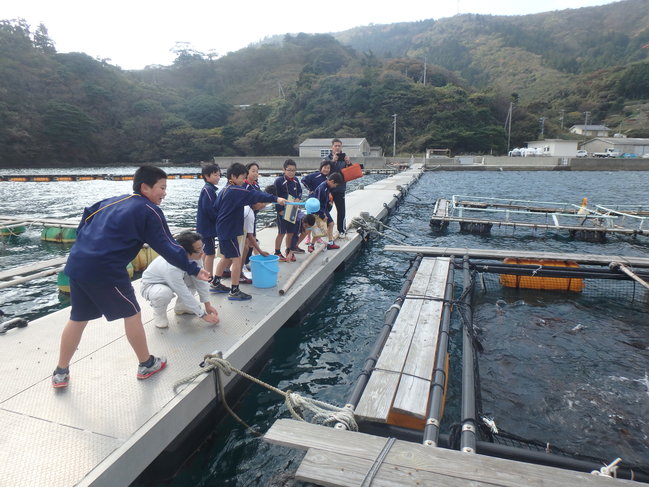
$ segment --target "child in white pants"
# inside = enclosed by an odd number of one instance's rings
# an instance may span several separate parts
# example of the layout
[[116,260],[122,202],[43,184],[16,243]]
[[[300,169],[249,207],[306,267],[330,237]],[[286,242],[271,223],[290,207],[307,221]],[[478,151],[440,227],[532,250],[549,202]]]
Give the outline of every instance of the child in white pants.
[[[155,318],[154,325],[159,328],[167,328],[169,324],[167,314],[167,308],[175,295],[177,298],[174,310],[176,314],[195,314],[207,322],[214,324],[219,322],[218,313],[209,300],[210,295],[208,283],[188,274],[180,269],[170,264],[161,257],[157,257],[147,268],[143,273],[142,280],[141,294],[152,306]],[[200,263],[203,251],[202,237],[199,233],[187,231],[180,234],[175,240],[186,250],[189,259]],[[193,296],[197,293],[201,303]]]

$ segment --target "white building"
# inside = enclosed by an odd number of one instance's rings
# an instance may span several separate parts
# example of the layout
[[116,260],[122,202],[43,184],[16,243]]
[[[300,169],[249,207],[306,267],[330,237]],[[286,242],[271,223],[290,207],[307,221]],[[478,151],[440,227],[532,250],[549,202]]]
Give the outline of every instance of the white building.
[[611,130],[607,127],[603,125],[573,125],[569,130],[570,133],[587,136],[596,137],[608,137]]
[[641,158],[644,154],[649,154],[649,138],[631,138],[609,137],[600,137],[589,140],[582,144],[582,148],[586,150],[590,153],[598,153],[605,152],[608,147],[623,154],[634,154]]
[[575,157],[577,151],[578,141],[576,140],[550,139],[544,139],[546,140],[531,141],[527,142],[527,147],[530,149],[536,149],[537,155],[561,157]]
[[[324,158],[330,153],[333,137],[331,138],[312,138],[304,140],[299,146],[299,157],[313,157]],[[343,152],[351,157],[369,157],[373,155],[370,145],[365,138],[339,138],[343,145]]]

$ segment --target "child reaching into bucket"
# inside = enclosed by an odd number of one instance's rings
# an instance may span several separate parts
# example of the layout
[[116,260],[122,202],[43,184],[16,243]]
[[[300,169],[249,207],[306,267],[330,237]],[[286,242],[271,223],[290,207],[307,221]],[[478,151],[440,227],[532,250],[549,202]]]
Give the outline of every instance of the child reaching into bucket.
[[[209,282],[202,281],[169,263],[164,258],[159,256],[146,268],[142,275],[141,295],[151,304],[153,309],[155,326],[159,328],[167,328],[169,324],[167,314],[167,308],[175,294],[177,298],[174,310],[176,314],[193,314],[201,318],[208,323],[215,324],[219,322],[218,313],[209,300]],[[197,232],[187,231],[177,235],[176,240],[186,252],[188,259],[192,260],[198,264],[204,252],[202,236]],[[199,297],[200,303],[193,297],[196,292]],[[204,309],[200,306],[203,302]]]
[[64,271],[70,278],[71,298],[70,317],[62,333],[58,364],[52,376],[53,388],[67,387],[69,380],[69,364],[81,340],[85,328],[89,321],[105,316],[108,321],[124,318],[125,334],[139,361],[136,378],[146,379],[165,368],[167,363],[165,357],[156,357],[150,354],[138,304],[126,267],[135,257],[145,242],[174,266],[205,281],[209,280],[209,273],[187,258],[187,253],[172,237],[163,213],[159,207],[166,194],[167,174],[156,166],[142,166],[135,172],[133,180],[133,193],[106,199],[86,208],[78,228],[76,241],[71,249]]
[[309,236],[311,239],[308,244],[308,251],[313,253],[313,245],[311,242],[315,242],[315,238],[312,234],[316,225],[316,216],[313,214],[306,214],[300,211],[297,216],[296,223],[298,230],[291,240],[292,247],[296,247]]
[[[219,192],[215,203],[217,215],[216,223],[219,242],[219,251],[222,257],[217,264],[210,291],[217,293],[229,293],[228,299],[237,301],[248,300],[253,297],[239,290],[239,283],[242,270],[242,255],[244,236],[244,207],[250,205],[263,202],[275,202],[280,205],[286,205],[286,199],[271,194],[247,189],[242,186],[244,182],[248,171],[244,165],[239,163],[233,163],[227,170],[228,185]],[[231,287],[227,287],[221,283],[223,272],[230,265],[231,275]]]
[[330,192],[343,182],[342,175],[337,172],[329,174],[326,181],[322,182],[316,189],[314,193],[314,197],[317,198],[320,204],[320,209],[314,214],[327,222],[327,230],[328,242],[326,248],[329,249],[339,249],[340,247],[334,243],[333,236],[333,229],[334,223],[329,211],[328,205]]

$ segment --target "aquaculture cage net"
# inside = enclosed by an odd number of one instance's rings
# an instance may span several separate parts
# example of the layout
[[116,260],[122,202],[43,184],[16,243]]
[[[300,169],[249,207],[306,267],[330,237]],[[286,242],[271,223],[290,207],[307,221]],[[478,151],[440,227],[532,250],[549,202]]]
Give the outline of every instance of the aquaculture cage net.
[[[637,281],[620,276],[614,279],[602,277],[575,277],[567,272],[564,276],[551,277],[519,276],[489,272],[477,272],[475,293],[484,292],[488,293],[501,292],[508,294],[514,294],[518,291],[531,291],[540,292],[548,296],[564,296],[582,297],[586,299],[609,298],[618,301],[623,301],[631,305],[649,305],[649,290]],[[592,270],[598,272],[602,270],[601,266],[583,266],[579,269],[585,272]],[[646,272],[640,274],[645,280],[649,279]],[[504,282],[511,285],[507,287]],[[512,276],[507,278],[502,276]]]
[[[478,271],[485,265],[473,260],[471,276],[473,288],[472,319],[468,321],[466,311],[459,310],[462,323],[473,337],[475,406],[479,440],[523,451],[542,452],[603,466],[620,456],[623,460],[619,465],[627,477],[649,482],[649,457],[643,447],[642,431],[646,430],[646,414],[642,413],[649,387],[649,380],[642,364],[647,351],[645,336],[649,298],[649,291],[640,283],[615,276],[598,266],[583,266],[578,269],[581,281],[573,282],[575,275],[569,271],[555,273],[535,280],[530,286],[529,276]],[[489,428],[491,419],[509,426]],[[594,432],[595,438],[588,439],[579,428]],[[586,407],[584,416],[572,403]],[[624,395],[632,388],[634,397]],[[603,444],[601,435],[609,436]],[[607,368],[606,360],[614,362]],[[525,424],[529,419],[535,424]]]

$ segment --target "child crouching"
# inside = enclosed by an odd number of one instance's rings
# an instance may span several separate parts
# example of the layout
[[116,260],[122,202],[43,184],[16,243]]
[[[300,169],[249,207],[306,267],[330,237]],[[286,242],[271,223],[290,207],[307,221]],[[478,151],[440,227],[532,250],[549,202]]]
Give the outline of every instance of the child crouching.
[[[156,328],[167,328],[169,324],[167,316],[167,308],[175,295],[177,298],[174,310],[176,314],[194,314],[208,323],[215,324],[219,322],[218,313],[209,300],[209,283],[201,280],[174,266],[161,257],[157,257],[143,272],[141,293],[144,298],[148,300],[153,309]],[[186,252],[188,259],[192,260],[198,264],[203,254],[203,245],[202,236],[195,232],[187,231],[177,235],[176,240]],[[199,297],[200,303],[194,298],[195,292]],[[204,309],[199,304],[203,302]]]

